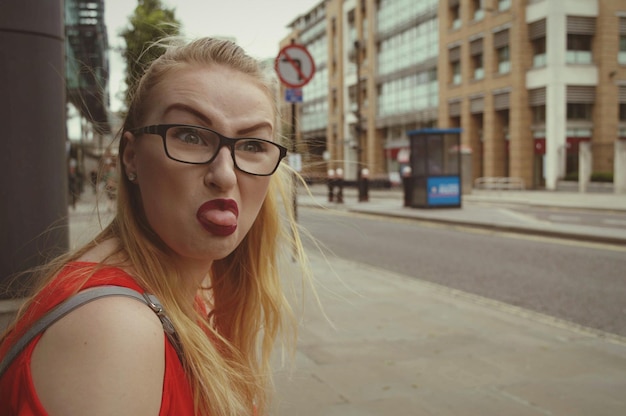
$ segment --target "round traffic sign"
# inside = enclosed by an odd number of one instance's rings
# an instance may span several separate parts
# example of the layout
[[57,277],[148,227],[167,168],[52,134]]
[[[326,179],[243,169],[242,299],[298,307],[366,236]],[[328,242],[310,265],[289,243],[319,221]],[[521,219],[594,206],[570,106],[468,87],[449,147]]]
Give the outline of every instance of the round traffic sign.
[[282,83],[291,88],[298,88],[307,84],[312,78],[315,71],[315,67],[313,59],[310,54],[304,46],[295,44],[291,44],[282,48],[275,60],[275,69]]

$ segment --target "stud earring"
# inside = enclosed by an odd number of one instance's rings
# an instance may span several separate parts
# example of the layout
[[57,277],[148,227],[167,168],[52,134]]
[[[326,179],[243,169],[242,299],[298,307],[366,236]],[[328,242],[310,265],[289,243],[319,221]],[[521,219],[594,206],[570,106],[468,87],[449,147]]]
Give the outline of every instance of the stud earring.
[[135,173],[131,172],[129,173],[128,174],[128,179],[130,182],[134,182],[137,178],[137,175]]

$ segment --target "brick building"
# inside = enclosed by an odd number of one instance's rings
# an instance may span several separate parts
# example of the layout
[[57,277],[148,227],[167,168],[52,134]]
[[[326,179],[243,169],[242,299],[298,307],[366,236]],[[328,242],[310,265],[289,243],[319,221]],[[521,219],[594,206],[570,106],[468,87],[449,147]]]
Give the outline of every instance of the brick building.
[[399,170],[408,157],[407,131],[429,127],[461,127],[462,143],[472,151],[472,177],[507,177],[521,179],[527,188],[556,188],[559,180],[577,175],[580,143],[590,142],[594,172],[613,174],[615,143],[626,138],[626,0],[326,0],[294,20],[290,26],[293,32],[283,43],[295,40],[312,50],[318,70],[313,81],[304,88],[304,102],[298,106],[298,134],[310,175],[323,175],[327,168],[343,168],[347,179],[357,179],[360,167],[367,167],[375,179],[399,181]]

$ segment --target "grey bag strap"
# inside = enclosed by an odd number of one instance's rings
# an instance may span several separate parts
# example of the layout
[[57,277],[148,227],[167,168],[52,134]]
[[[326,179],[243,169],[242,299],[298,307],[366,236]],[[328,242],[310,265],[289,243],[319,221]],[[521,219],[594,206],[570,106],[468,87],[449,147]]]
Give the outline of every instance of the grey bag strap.
[[158,300],[155,296],[148,294],[142,294],[137,291],[125,287],[113,286],[99,286],[76,294],[65,301],[47,313],[30,327],[25,333],[9,350],[0,364],[0,378],[12,362],[35,337],[46,329],[55,322],[80,306],[97,299],[110,296],[124,296],[134,298],[148,305],[157,315],[161,321],[165,333],[177,352],[182,361],[182,353],[175,330],[171,322],[165,313],[163,308]]

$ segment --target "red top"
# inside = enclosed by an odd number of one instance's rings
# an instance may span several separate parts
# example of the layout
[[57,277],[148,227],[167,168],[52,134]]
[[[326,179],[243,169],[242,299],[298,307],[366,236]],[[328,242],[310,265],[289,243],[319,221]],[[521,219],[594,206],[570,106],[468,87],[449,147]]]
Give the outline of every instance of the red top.
[[[48,414],[39,400],[32,380],[30,364],[33,350],[41,337],[40,333],[16,358],[0,380],[0,416],[16,415],[25,416],[43,416]],[[40,317],[75,293],[81,282],[83,273],[77,273],[78,276],[68,278],[71,271],[92,268],[94,263],[75,262],[66,266],[55,280],[46,286],[29,307],[25,315],[0,347],[0,359],[4,356],[12,344]],[[161,407],[159,415],[174,415],[178,416],[193,415],[193,397],[191,388],[175,349],[164,334],[165,350],[165,369]],[[125,272],[119,268],[107,267],[97,271],[80,290],[98,286],[111,285],[129,288],[144,293],[143,289]]]

